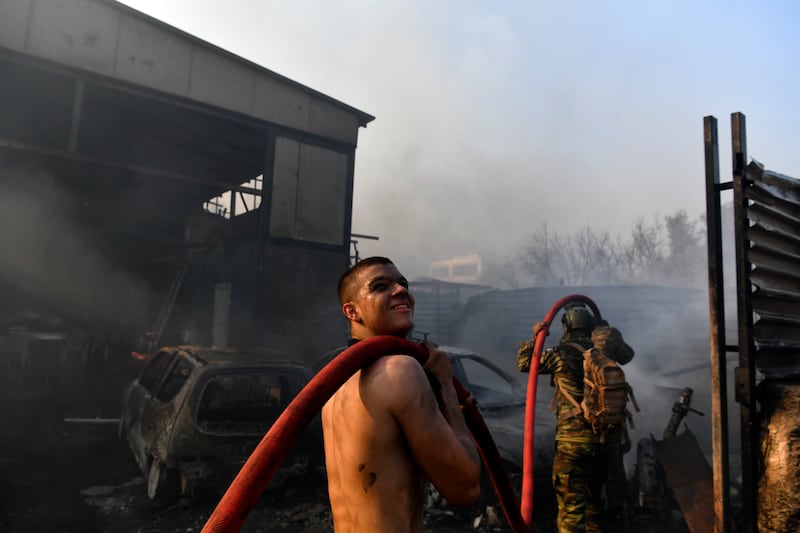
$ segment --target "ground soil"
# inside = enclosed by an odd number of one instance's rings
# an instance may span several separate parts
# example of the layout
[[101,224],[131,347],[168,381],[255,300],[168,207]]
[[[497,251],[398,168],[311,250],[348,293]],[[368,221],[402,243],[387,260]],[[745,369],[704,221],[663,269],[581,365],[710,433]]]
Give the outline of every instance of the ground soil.
[[[172,506],[159,508],[152,505],[146,497],[146,483],[124,440],[117,439],[115,426],[67,423],[50,417],[34,416],[7,426],[0,434],[0,491],[3,495],[0,511],[0,529],[4,531],[29,532],[142,532],[183,533],[201,531],[222,494],[211,491],[203,492]],[[322,533],[332,530],[323,477],[313,475],[304,479],[291,481],[279,490],[266,491],[240,531],[256,533],[291,532],[298,533]],[[426,532],[509,531],[502,521],[489,526],[486,515],[477,508],[458,513],[444,507],[428,511]]]
[[[65,386],[50,386],[34,390],[30,387],[7,386],[2,392],[0,444],[0,530],[19,532],[52,532],[185,533],[201,531],[221,495],[221,491],[202,493],[171,507],[156,508],[147,499],[145,481],[124,439],[118,439],[115,424],[67,422],[68,418],[116,418],[119,413],[118,401],[122,386],[137,370],[126,367],[76,381]],[[332,531],[323,472],[313,473],[309,476],[290,483],[278,490],[267,490],[240,531],[256,533],[323,533]],[[510,531],[500,509],[478,505],[464,511],[435,505],[426,511],[426,533]],[[551,531],[546,525],[540,531]]]

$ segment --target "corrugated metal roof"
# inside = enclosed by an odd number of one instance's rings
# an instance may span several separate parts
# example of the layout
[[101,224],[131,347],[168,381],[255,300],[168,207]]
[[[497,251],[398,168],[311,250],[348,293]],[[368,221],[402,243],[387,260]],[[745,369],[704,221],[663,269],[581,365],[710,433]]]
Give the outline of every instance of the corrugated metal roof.
[[20,53],[181,97],[329,138],[355,144],[357,129],[374,120],[373,116],[144,14],[113,0],[62,0],[58,2],[36,2],[32,0],[4,0],[0,5],[0,47]]
[[[602,317],[621,330],[627,342],[635,348],[638,361],[648,360],[648,366],[667,371],[677,359],[682,367],[694,364],[708,364],[709,333],[708,316],[708,296],[703,290],[650,286],[594,286],[590,287],[547,287],[491,292],[474,297],[466,304],[450,326],[451,343],[471,348],[480,352],[497,354],[506,359],[512,360],[521,341],[531,338],[533,325],[544,318],[553,304],[569,294],[582,294],[593,300],[600,310]],[[546,346],[555,345],[562,332],[560,314],[555,317]]]

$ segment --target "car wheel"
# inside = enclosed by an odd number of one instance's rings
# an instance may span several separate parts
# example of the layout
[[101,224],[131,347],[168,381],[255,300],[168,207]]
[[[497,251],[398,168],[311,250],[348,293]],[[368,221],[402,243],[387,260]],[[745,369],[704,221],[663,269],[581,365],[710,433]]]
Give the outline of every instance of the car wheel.
[[180,476],[177,470],[166,466],[155,458],[152,458],[148,479],[147,492],[149,499],[154,503],[159,504],[169,504],[176,503],[180,496]]

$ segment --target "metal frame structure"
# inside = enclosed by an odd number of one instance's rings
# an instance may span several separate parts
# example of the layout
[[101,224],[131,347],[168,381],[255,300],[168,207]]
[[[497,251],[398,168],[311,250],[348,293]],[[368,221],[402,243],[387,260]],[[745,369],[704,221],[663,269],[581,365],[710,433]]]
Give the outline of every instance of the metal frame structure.
[[[704,128],[707,213],[711,376],[712,398],[713,473],[715,533],[726,533],[731,530],[730,511],[727,410],[727,371],[725,357],[726,352],[739,352],[739,366],[734,369],[736,400],[740,405],[742,482],[742,525],[755,525],[755,481],[757,477],[754,453],[757,448],[756,434],[753,430],[755,412],[754,378],[755,368],[753,359],[751,288],[748,274],[750,267],[747,255],[748,247],[744,239],[748,225],[744,189],[747,185],[744,173],[746,154],[745,116],[735,112],[731,117],[732,149],[732,181],[720,183],[717,121],[712,115],[704,118]],[[726,345],[721,210],[719,193],[731,189],[734,194],[734,216],[736,257],[738,345]]]
[[725,400],[727,396],[726,363],[725,353],[728,348],[725,344],[723,268],[721,207],[719,192],[732,188],[732,183],[720,183],[718,138],[717,133],[717,120],[709,115],[704,120],[705,164],[706,180],[707,223],[710,329],[711,398],[712,402],[712,456],[715,525],[713,530],[720,533],[729,531],[725,517],[729,515],[730,502],[728,489],[729,483],[727,406]]
[[[724,352],[738,352],[738,365],[734,370],[734,397],[740,407],[742,476],[741,485],[742,507],[740,525],[745,531],[757,531],[757,491],[760,475],[760,442],[757,380],[796,378],[800,372],[800,232],[800,181],[768,170],[756,162],[747,163],[745,115],[735,112],[731,116],[732,158],[732,181],[720,184],[716,118],[709,116],[704,118],[710,324],[710,353],[712,372],[712,414],[715,532],[729,532],[732,526],[730,519],[726,373]],[[738,345],[726,345],[723,267],[723,249],[720,192],[733,189],[733,197]]]
[[740,406],[742,481],[742,523],[755,526],[755,489],[758,477],[755,455],[758,449],[757,433],[754,421],[757,411],[755,389],[755,351],[752,332],[753,324],[751,294],[749,248],[747,241],[749,222],[747,216],[745,189],[748,185],[744,171],[747,154],[745,117],[740,113],[733,113],[731,117],[733,190],[734,194],[734,222],[736,257],[738,347],[739,365],[735,370],[734,377],[735,397]]
[[[30,301],[45,314],[77,316],[122,338],[164,331],[164,342],[209,342],[216,284],[235,280],[229,318],[232,336],[240,347],[267,345],[313,354],[338,341],[337,309],[326,290],[349,264],[356,148],[359,132],[375,117],[112,0],[65,0],[60,2],[0,1],[0,181],[5,199],[20,197],[17,204],[35,206],[45,214],[17,219],[22,231],[1,233],[3,246],[12,247],[17,236],[32,234],[43,243],[30,249],[48,249],[49,242],[63,243],[62,232],[76,237],[69,241],[71,257],[50,253],[50,262],[59,265],[58,278],[43,268],[20,275],[16,264],[43,264],[34,253],[19,255],[15,263],[0,261],[0,288],[15,305],[6,305],[0,319],[17,314]],[[228,218],[204,209],[205,203],[229,194]],[[109,288],[125,272],[127,293]],[[260,197],[259,209],[249,209],[242,196]],[[190,249],[196,260],[183,272],[181,260]],[[72,289],[61,294],[50,286],[67,279],[58,286]],[[78,251],[97,252],[89,260]]]

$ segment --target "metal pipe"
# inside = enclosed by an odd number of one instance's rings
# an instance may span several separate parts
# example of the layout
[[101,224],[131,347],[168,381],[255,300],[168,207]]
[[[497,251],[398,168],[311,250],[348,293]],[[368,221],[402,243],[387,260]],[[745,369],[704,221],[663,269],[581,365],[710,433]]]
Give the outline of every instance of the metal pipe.
[[706,116],[704,120],[706,200],[710,336],[711,394],[712,412],[712,457],[714,508],[714,533],[726,533],[730,530],[726,517],[730,516],[728,442],[727,391],[727,374],[725,352],[726,343],[725,332],[724,282],[721,223],[719,154],[716,117]]

